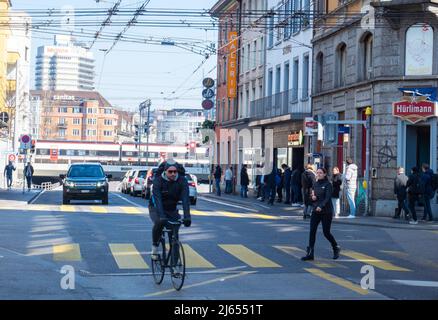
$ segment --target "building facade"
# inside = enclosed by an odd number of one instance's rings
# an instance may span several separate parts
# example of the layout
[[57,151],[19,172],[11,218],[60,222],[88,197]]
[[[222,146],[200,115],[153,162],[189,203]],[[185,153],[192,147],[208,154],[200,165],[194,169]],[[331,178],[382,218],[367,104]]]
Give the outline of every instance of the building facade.
[[[313,113],[323,124],[330,120],[349,122],[342,127],[349,126],[346,134],[341,133],[338,126],[324,125],[324,141],[320,141],[315,150],[324,154],[324,166],[330,168],[336,165],[343,171],[345,157],[352,157],[359,169],[359,177],[371,176],[366,183],[370,189],[371,213],[378,215],[393,215],[396,202],[393,193],[393,184],[397,166],[405,167],[408,174],[413,166],[419,167],[427,162],[433,170],[437,170],[437,123],[438,49],[437,1],[356,1],[318,1],[313,42],[313,59],[315,63],[313,70]],[[358,122],[367,120],[366,110],[369,106],[372,110],[369,128]],[[433,210],[436,219],[438,210],[435,199]],[[367,167],[367,145],[370,150]],[[363,187],[360,183],[358,198]]]
[[156,122],[156,127],[157,143],[164,143],[166,144],[171,143],[183,145],[192,141],[197,142],[201,142],[202,135],[198,132],[198,128],[201,128],[202,124],[205,120],[204,110],[198,109],[182,109],[162,110],[155,110],[154,115]]
[[33,107],[39,106],[39,131],[38,135],[39,139],[50,140],[85,141],[108,142],[116,142],[118,121],[118,117],[110,103],[97,92],[75,91],[31,91],[31,99]]
[[43,46],[39,47],[36,59],[35,76],[35,86],[36,90],[58,90],[81,91],[90,91],[94,90],[94,67],[95,62],[92,52],[76,44],[71,37],[62,35],[55,35],[54,46]]

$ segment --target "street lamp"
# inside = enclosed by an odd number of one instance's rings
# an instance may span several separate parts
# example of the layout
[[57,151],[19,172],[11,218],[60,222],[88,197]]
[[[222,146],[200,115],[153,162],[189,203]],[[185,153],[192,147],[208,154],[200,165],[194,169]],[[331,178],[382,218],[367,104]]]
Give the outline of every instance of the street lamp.
[[147,126],[147,133],[146,154],[146,167],[148,162],[149,136],[149,123],[150,111],[151,101],[152,100],[148,99],[139,104],[139,109],[140,113],[139,134],[139,144],[138,161],[140,166],[141,164],[141,137],[144,132],[144,125],[142,117],[142,111],[147,108],[147,123],[146,128]]

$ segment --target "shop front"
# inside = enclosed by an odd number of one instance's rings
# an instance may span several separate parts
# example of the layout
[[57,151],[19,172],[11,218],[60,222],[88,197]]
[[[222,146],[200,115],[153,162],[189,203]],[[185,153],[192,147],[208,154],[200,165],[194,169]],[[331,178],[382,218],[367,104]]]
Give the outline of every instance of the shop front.
[[278,127],[274,128],[274,164],[276,164],[277,168],[281,168],[281,165],[284,163],[293,168],[296,167],[303,167],[304,163],[304,159],[305,151],[304,145],[303,122],[294,122],[291,124],[286,126]]

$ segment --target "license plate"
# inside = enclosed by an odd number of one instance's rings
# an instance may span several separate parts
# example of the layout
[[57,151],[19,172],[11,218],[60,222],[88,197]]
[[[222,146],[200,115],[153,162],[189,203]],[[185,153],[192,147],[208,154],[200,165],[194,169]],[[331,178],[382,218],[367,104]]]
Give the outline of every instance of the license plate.
[[91,191],[89,190],[81,190],[82,193],[88,193]]

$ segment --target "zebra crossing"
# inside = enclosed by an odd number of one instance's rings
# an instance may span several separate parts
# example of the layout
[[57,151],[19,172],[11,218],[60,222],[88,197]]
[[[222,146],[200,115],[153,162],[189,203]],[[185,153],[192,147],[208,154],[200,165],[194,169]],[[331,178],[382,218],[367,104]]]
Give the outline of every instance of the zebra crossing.
[[[254,269],[277,269],[286,268],[289,266],[283,262],[288,261],[291,257],[299,261],[304,252],[303,250],[292,246],[278,245],[274,245],[254,248],[241,244],[215,244],[215,248],[206,249],[205,247],[198,249],[188,244],[183,244],[186,260],[186,267],[190,269],[209,269],[222,268],[225,260],[226,262],[235,261],[233,266],[242,265]],[[396,265],[391,261],[380,258],[374,257],[352,250],[344,250],[341,254],[349,259],[341,259],[336,262],[330,259],[318,258],[303,265],[303,267],[311,265],[312,269],[337,269],[341,270],[349,268],[352,262],[358,262],[375,266],[375,267],[386,271],[401,272],[410,272],[410,269]],[[150,256],[150,252],[143,251],[133,243],[108,243],[106,246],[107,254],[120,270],[145,270],[150,269],[149,262]],[[52,246],[52,256],[54,261],[59,262],[79,262],[84,260],[81,250],[81,245],[77,243],[71,243],[69,244],[60,244]],[[278,257],[280,254],[282,261],[275,261],[274,256]],[[219,254],[213,254],[211,249],[218,250]],[[271,253],[273,249],[275,254]],[[265,252],[270,253],[269,256]]]

